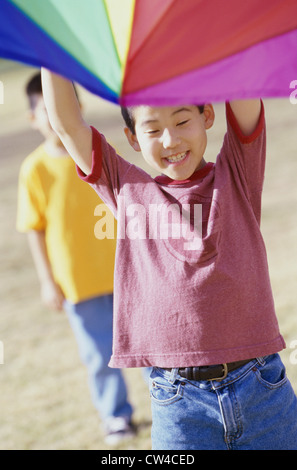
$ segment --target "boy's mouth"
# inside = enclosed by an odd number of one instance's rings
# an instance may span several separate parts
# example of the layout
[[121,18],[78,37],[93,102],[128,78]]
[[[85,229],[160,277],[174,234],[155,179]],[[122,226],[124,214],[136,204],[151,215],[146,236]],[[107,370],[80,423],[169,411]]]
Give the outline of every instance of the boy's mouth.
[[174,155],[173,155],[169,157],[165,157],[165,160],[170,163],[177,163],[183,161],[188,155],[188,150],[187,152],[181,153]]

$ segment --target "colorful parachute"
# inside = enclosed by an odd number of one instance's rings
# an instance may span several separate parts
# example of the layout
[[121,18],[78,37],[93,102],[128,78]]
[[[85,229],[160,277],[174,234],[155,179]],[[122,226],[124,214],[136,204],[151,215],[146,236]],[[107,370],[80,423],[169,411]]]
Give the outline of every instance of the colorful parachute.
[[290,82],[297,79],[297,0],[250,0],[243,2],[235,0],[0,0],[0,56],[36,66],[44,66],[79,83],[95,94],[114,102],[125,104],[177,104],[183,102],[199,103],[210,101],[216,102],[234,98],[290,96]]

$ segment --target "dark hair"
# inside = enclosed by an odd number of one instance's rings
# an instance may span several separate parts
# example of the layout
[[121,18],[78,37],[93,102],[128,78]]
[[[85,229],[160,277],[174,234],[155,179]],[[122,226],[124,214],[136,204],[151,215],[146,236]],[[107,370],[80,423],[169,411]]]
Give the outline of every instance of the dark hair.
[[37,103],[36,99],[36,95],[40,95],[42,94],[42,90],[41,73],[39,72],[32,76],[31,78],[28,82],[26,86],[26,93],[29,100],[29,104],[32,111],[35,107]]
[[[133,134],[135,134],[135,123],[133,115],[133,107],[125,107],[121,106],[121,113],[126,125]],[[197,105],[197,107],[200,113],[202,114],[204,110],[204,105]]]
[[[26,86],[26,92],[29,102],[30,107],[33,111],[35,107],[37,103],[36,95],[42,95],[42,87],[41,72],[37,72],[36,74],[31,77]],[[79,99],[78,94],[75,86],[73,85],[78,101]]]

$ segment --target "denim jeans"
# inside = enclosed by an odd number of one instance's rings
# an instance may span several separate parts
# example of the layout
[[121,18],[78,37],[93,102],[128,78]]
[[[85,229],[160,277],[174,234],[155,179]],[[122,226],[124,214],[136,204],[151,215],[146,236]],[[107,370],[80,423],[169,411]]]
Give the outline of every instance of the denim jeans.
[[151,374],[150,384],[152,407],[152,449],[157,450],[292,450],[297,450],[297,400],[291,385],[286,376],[284,366],[278,354],[274,354],[269,356],[253,360],[236,370],[230,372],[223,381],[191,381],[178,376],[178,368],[168,371],[158,368],[154,368]]
[[113,295],[105,295],[89,299],[85,301],[74,304],[65,301],[65,308],[71,325],[78,344],[80,355],[88,370],[89,384],[92,398],[95,406],[104,421],[108,418],[122,416],[128,419],[132,416],[132,408],[127,398],[127,392],[126,385],[120,369],[107,367],[112,353],[112,328],[113,306]]

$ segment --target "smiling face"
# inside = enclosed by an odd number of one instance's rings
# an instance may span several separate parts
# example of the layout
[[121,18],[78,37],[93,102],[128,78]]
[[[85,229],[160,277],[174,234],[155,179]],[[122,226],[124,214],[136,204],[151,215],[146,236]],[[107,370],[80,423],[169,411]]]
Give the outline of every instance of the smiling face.
[[131,146],[137,151],[141,151],[145,160],[151,167],[160,172],[175,180],[184,180],[188,178],[198,169],[202,168],[205,164],[203,157],[206,147],[207,141],[206,130],[212,126],[214,119],[214,112],[211,105],[205,105],[203,114],[195,105],[184,105],[186,106],[168,107],[159,107],[139,106],[132,109],[133,116],[135,124],[135,135],[127,128],[125,128],[126,135]]

